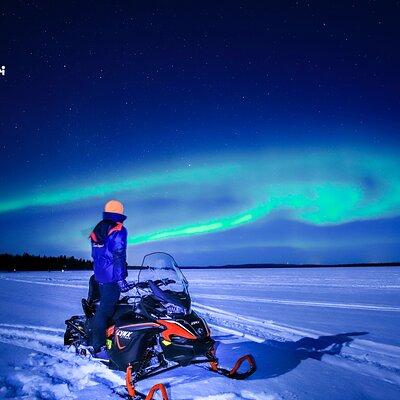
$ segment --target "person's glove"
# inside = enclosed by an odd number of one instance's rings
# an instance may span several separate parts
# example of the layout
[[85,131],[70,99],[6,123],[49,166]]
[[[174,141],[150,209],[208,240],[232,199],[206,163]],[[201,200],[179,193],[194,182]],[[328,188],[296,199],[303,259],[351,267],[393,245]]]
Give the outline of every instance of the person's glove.
[[124,293],[130,290],[131,289],[131,285],[124,279],[117,282],[121,292]]

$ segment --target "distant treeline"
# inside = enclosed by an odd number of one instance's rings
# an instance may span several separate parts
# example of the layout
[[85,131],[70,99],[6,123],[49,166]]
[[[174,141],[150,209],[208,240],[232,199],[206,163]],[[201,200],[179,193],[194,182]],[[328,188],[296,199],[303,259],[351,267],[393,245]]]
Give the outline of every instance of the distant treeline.
[[258,269],[281,268],[317,268],[358,267],[384,267],[393,266],[400,267],[400,262],[385,262],[379,263],[364,263],[342,264],[278,264],[274,264],[270,263],[266,264],[233,264],[217,266],[181,266],[180,269]]
[[[0,254],[0,271],[50,271],[73,270],[91,270],[93,262],[82,258],[68,257],[64,255],[55,257],[53,256],[36,256],[25,253],[22,255]],[[315,268],[338,267],[370,267],[393,266],[400,266],[400,262],[390,262],[386,263],[364,263],[342,264],[273,264],[269,263],[261,264],[247,264],[216,266],[179,266],[183,269],[236,269],[257,268],[261,269],[268,268]],[[137,270],[141,266],[128,266],[128,269]]]
[[55,257],[56,256],[40,256],[32,255],[25,253],[22,255],[0,254],[0,271],[41,271],[46,270],[50,271],[71,270],[86,270],[92,268],[92,261],[87,260],[82,258],[68,257],[64,255]]

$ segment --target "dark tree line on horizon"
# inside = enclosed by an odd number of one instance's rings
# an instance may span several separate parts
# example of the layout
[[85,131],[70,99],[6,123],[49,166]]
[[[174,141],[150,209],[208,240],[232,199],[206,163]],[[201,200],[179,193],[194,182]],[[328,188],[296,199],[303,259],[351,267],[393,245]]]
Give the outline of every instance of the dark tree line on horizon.
[[[83,258],[76,258],[72,256],[68,257],[64,255],[58,256],[47,256],[33,255],[26,253],[19,255],[4,253],[0,255],[0,272],[33,271],[38,271],[85,270],[91,270],[93,266],[93,262]],[[218,269],[257,268],[306,268],[335,267],[365,267],[369,266],[373,267],[386,266],[400,266],[400,262],[376,262],[374,263],[333,264],[280,264],[270,263],[248,264],[231,265],[209,266],[181,266],[182,269]],[[128,265],[128,269],[138,270],[141,267]]]
[[50,271],[71,270],[90,270],[92,267],[92,261],[87,260],[82,258],[68,257],[64,255],[58,256],[49,256],[31,255],[27,253],[20,255],[15,255],[4,253],[6,254],[0,254],[0,271],[42,271],[46,270]]

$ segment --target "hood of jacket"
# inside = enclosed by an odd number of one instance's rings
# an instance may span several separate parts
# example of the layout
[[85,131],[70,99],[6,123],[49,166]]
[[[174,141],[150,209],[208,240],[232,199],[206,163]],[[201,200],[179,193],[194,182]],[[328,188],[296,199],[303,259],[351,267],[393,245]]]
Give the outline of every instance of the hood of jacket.
[[122,223],[127,217],[124,215],[116,213],[103,212],[103,220],[98,223],[93,230],[90,236],[93,242],[99,244],[103,244],[105,243],[111,229],[113,229],[118,223],[122,224]]

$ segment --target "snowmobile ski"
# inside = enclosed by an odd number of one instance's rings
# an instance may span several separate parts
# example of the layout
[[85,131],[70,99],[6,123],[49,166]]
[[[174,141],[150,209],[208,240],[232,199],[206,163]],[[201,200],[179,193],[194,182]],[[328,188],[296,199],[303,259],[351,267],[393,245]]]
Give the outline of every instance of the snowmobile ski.
[[129,397],[133,400],[152,400],[156,392],[160,392],[162,400],[169,400],[169,398],[165,387],[162,383],[158,383],[153,386],[150,390],[147,395],[144,394],[136,390],[132,381],[132,367],[128,366],[126,373],[126,386]]
[[[241,380],[245,379],[252,375],[256,370],[256,365],[253,355],[248,354],[239,358],[236,362],[234,366],[230,370],[225,368],[219,367],[218,362],[211,362],[209,368],[206,368],[211,371],[232,379]],[[243,372],[238,372],[243,363],[247,362],[249,366],[247,370]]]

